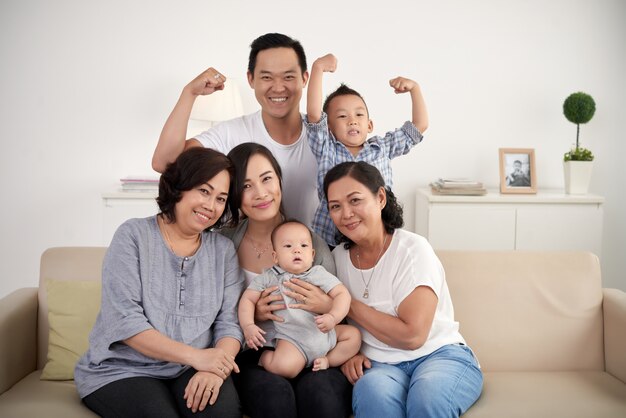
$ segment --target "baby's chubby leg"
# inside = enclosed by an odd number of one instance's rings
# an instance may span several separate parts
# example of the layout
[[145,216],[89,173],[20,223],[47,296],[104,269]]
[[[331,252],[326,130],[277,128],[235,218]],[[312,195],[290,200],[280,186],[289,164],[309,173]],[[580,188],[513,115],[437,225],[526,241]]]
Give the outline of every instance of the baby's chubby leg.
[[272,373],[288,378],[293,378],[299,374],[302,371],[306,364],[306,359],[297,347],[285,340],[278,339],[275,350],[273,351],[267,350],[262,353],[259,363],[266,370]]
[[359,331],[356,327],[349,325],[338,325],[335,327],[337,338],[337,343],[333,349],[329,351],[326,356],[315,359],[313,365],[313,371],[323,370],[329,367],[336,367],[341,365],[358,353],[361,345],[361,335]]

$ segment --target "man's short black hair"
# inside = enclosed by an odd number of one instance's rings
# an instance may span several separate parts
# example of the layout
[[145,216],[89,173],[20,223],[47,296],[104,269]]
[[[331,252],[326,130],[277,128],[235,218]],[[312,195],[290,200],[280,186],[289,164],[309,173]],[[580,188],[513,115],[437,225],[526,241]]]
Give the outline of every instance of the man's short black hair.
[[256,64],[257,56],[259,52],[267,49],[284,47],[293,49],[297,56],[302,75],[307,69],[307,64],[304,50],[300,42],[286,35],[278,33],[268,33],[257,38],[250,45],[251,49],[249,57],[248,70],[253,77]]

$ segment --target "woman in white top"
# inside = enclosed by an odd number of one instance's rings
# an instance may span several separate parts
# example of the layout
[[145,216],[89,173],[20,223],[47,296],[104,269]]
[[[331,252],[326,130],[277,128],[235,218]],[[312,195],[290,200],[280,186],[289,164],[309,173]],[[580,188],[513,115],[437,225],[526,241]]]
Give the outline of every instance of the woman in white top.
[[352,404],[355,417],[459,417],[474,403],[481,393],[483,378],[477,361],[458,330],[460,325],[454,321],[454,312],[442,265],[425,238],[402,229],[402,210],[392,192],[385,188],[384,180],[376,168],[364,162],[347,162],[336,166],[325,176],[324,187],[332,219],[343,236],[342,243],[333,251],[339,279],[350,289],[352,300],[348,320],[360,329],[363,338],[361,351],[340,368],[354,386]]
[[[272,254],[271,232],[283,219],[282,206],[282,175],[281,168],[272,154],[265,146],[255,143],[243,143],[233,148],[228,154],[236,168],[229,200],[233,227],[220,232],[232,239],[237,252],[239,263],[244,272],[247,285],[256,276],[274,265]],[[304,369],[295,379],[288,379],[268,372],[257,365],[262,350],[244,350],[237,356],[236,361],[241,370],[234,378],[245,413],[253,418],[266,417],[308,417],[336,418],[350,416],[351,385],[338,368],[312,372],[311,368]],[[327,313],[331,308],[333,300],[320,289],[302,280],[294,279],[293,289],[298,293],[287,293],[292,297],[298,295],[297,299],[305,303],[291,306],[317,313]],[[273,327],[272,321],[283,321],[274,311],[285,308],[284,304],[269,304],[281,299],[280,295],[270,295],[277,287],[271,287],[263,291],[256,306],[255,321],[265,321],[265,325],[259,325],[267,332],[265,340],[272,341]],[[318,234],[313,234],[313,246],[315,250],[314,265],[323,265],[331,274],[335,272],[334,260],[326,243]]]

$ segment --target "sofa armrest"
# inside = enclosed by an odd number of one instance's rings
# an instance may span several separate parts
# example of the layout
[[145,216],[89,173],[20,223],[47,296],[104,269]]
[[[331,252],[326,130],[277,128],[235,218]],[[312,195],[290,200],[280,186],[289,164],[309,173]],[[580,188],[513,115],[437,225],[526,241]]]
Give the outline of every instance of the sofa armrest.
[[23,378],[36,369],[37,355],[37,317],[38,301],[36,288],[23,288],[13,292],[0,300],[0,394],[3,393]]
[[605,363],[606,371],[626,384],[626,342],[626,292],[617,289],[603,288],[603,295],[604,336],[605,352]]

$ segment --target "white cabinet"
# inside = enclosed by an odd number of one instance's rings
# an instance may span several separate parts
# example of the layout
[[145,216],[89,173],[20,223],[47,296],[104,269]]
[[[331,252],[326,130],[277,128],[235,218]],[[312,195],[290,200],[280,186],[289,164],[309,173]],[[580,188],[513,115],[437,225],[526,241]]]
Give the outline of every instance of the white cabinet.
[[435,249],[534,250],[588,250],[599,256],[601,251],[604,197],[594,195],[569,195],[559,191],[540,190],[534,195],[513,195],[501,194],[496,191],[489,191],[485,196],[449,196],[433,195],[429,189],[417,190],[415,227],[417,233],[427,238]]
[[155,190],[154,192],[119,192],[103,193],[102,196],[104,206],[103,223],[103,245],[108,246],[117,228],[125,221],[131,218],[141,218],[155,215],[158,211],[158,206],[155,200],[158,194]]

